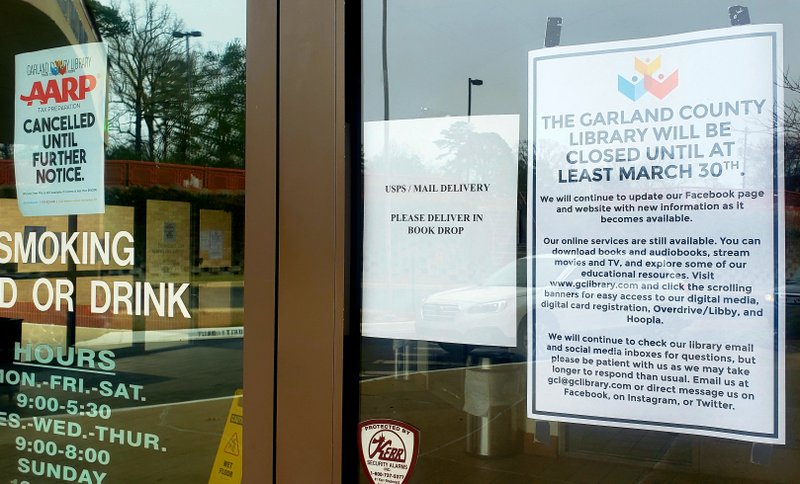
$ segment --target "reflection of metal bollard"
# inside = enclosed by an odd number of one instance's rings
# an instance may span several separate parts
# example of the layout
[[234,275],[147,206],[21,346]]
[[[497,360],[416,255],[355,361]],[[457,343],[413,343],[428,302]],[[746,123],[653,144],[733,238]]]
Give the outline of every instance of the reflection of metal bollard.
[[410,355],[413,345],[417,342],[406,340],[393,340],[394,360],[394,378],[399,379],[408,380],[411,372]]
[[466,421],[466,451],[472,454],[488,457],[508,455],[519,451],[522,443],[524,420],[518,404],[525,399],[524,366],[520,355],[502,351],[477,349],[470,353],[467,360],[468,367],[465,372],[464,409],[467,414]]

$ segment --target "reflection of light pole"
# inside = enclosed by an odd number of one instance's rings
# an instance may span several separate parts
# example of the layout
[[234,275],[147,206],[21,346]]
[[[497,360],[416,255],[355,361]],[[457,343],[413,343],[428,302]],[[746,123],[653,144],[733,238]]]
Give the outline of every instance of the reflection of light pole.
[[382,59],[383,79],[384,101],[384,119],[389,120],[389,92],[388,69],[387,46],[388,41],[387,38],[387,0],[383,0],[382,19]]
[[187,159],[189,140],[189,125],[191,120],[192,94],[192,78],[191,61],[189,45],[189,41],[190,37],[199,37],[203,34],[199,31],[189,31],[183,32],[177,31],[173,31],[172,36],[175,38],[184,38],[185,42],[187,87],[187,103],[186,116],[185,133],[183,145],[183,157],[185,162]]
[[468,104],[467,115],[471,117],[472,91],[472,85],[479,86],[483,85],[483,80],[479,79],[468,78]]

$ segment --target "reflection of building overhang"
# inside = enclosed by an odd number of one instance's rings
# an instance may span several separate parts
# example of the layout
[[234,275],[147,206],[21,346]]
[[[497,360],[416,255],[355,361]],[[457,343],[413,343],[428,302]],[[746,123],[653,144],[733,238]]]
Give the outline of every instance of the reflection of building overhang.
[[0,30],[0,143],[11,143],[13,139],[14,105],[14,56],[20,53],[73,44],[98,41],[100,37],[88,12],[83,0],[1,0],[0,5],[0,16],[3,20],[3,26]]

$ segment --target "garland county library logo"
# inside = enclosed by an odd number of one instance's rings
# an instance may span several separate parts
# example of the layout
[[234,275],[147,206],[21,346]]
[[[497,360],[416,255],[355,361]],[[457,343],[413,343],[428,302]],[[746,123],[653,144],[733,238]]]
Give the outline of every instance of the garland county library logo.
[[656,79],[653,75],[661,68],[661,56],[659,55],[653,60],[646,59],[643,61],[637,57],[634,59],[634,68],[637,73],[629,80],[621,75],[618,75],[618,91],[633,101],[636,101],[643,96],[647,91],[659,99],[663,99],[678,86],[678,68],[665,78],[663,73],[659,74]]
[[67,71],[67,63],[61,60],[57,60],[52,63],[50,71],[52,75],[64,75]]
[[403,422],[385,419],[364,421],[359,424],[358,435],[360,446],[360,458],[363,470],[373,484],[387,484],[391,483],[402,484],[408,481],[413,471],[419,448],[419,430]]
[[25,72],[27,76],[49,77],[60,76],[78,71],[78,70],[90,68],[93,63],[93,56],[84,56],[82,57],[73,57],[29,64],[25,68]]

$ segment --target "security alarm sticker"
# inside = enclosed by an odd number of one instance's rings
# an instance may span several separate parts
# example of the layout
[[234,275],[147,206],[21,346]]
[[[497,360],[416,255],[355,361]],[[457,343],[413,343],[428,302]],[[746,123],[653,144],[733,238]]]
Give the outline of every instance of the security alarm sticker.
[[407,482],[413,472],[419,450],[419,430],[401,421],[379,419],[363,421],[359,424],[358,435],[362,468],[372,484],[403,484]]

